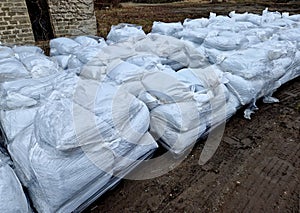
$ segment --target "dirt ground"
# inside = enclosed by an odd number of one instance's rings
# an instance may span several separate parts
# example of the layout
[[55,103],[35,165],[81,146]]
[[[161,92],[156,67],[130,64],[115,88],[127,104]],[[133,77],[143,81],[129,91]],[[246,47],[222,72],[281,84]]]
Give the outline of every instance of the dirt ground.
[[108,9],[96,9],[96,14],[98,26],[98,36],[106,37],[111,28],[112,25],[116,25],[119,23],[127,23],[136,24],[142,26],[145,32],[151,32],[152,22],[157,21],[172,22],[183,21],[187,18],[192,18],[209,17],[209,12],[214,12],[221,15],[228,15],[232,10],[240,13],[249,12],[261,14],[264,9],[268,7],[270,11],[288,12],[291,14],[300,14],[300,1],[291,1],[288,3],[274,3],[271,1],[262,1],[240,0],[217,3],[209,3],[206,1],[187,0],[183,2],[164,4],[142,4],[122,3],[120,8]]
[[[197,164],[203,146],[201,142],[196,145],[190,155],[176,168],[171,172],[161,177],[149,180],[141,181],[124,180],[116,187],[100,198],[85,211],[94,213],[99,212],[296,212],[300,212],[300,103],[300,77],[282,87],[273,95],[280,99],[281,103],[271,104],[265,104],[258,102],[259,111],[255,113],[250,121],[244,118],[242,109],[227,122],[225,133],[221,144],[213,158],[204,167]],[[103,10],[97,12],[99,24],[99,34],[105,33],[105,26],[122,22],[127,22],[141,24],[146,28],[150,28],[149,23],[155,20],[170,21],[181,21],[185,18],[192,18],[207,17],[210,11],[225,14],[233,10],[240,12],[253,12],[260,13],[267,6],[270,10],[287,11],[294,13],[300,13],[300,2],[295,1],[287,4],[275,4],[266,2],[256,3],[229,3],[209,4],[189,3],[167,4],[158,6],[132,5],[128,4],[119,9]]]

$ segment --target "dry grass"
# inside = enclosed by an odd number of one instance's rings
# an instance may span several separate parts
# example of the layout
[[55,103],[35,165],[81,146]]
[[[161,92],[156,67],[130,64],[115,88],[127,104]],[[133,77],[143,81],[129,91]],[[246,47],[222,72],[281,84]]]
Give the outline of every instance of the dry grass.
[[289,11],[291,14],[300,13],[300,2],[298,1],[291,2],[287,4],[279,4],[271,1],[255,0],[230,0],[229,2],[215,3],[209,3],[209,1],[193,0],[185,0],[184,2],[180,2],[164,4],[138,4],[128,3],[122,4],[120,8],[115,8],[104,10],[96,9],[96,13],[98,25],[98,36],[106,37],[112,25],[116,25],[120,23],[130,23],[142,26],[145,32],[151,32],[152,22],[157,21],[172,22],[183,21],[187,18],[193,18],[208,17],[210,12],[216,12],[217,14],[226,15],[231,11],[261,13],[267,6],[271,10],[275,10],[283,12]]

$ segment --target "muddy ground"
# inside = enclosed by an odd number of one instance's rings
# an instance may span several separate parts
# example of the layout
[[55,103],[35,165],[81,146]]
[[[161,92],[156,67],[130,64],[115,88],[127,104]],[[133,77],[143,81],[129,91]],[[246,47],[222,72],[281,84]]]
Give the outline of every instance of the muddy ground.
[[[252,120],[244,119],[242,109],[226,123],[226,129],[221,144],[213,158],[204,167],[197,164],[204,143],[198,143],[183,163],[168,174],[158,178],[142,181],[123,180],[118,186],[104,195],[88,208],[85,212],[203,212],[299,212],[300,196],[300,77],[281,87],[274,95],[282,102],[268,105],[258,102],[259,111],[252,116]],[[127,4],[121,8],[117,9],[97,11],[98,23],[106,23],[99,26],[99,34],[106,32],[105,26],[122,22],[141,24],[148,30],[152,27],[148,25],[152,20],[171,21],[181,21],[185,18],[192,18],[207,17],[210,11],[225,14],[233,10],[240,12],[251,12],[260,13],[266,6],[272,10],[287,11],[294,13],[300,13],[300,2],[294,1],[287,4],[277,4],[265,2],[257,3],[234,3],[206,4],[191,3],[169,4],[156,6],[134,5]]]

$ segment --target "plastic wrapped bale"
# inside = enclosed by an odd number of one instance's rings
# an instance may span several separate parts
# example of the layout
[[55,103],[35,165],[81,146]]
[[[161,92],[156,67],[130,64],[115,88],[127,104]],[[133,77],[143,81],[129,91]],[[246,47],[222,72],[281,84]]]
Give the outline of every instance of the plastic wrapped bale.
[[246,21],[250,22],[258,26],[260,26],[262,23],[262,17],[260,15],[256,14],[249,13],[248,12]]
[[[91,138],[95,136],[100,137],[112,142],[117,141],[121,141],[130,145],[134,146],[147,131],[149,127],[150,118],[149,117],[149,112],[145,104],[129,93],[123,90],[122,87],[117,87],[109,83],[101,83],[90,80],[84,80],[80,82],[75,94],[75,102],[79,105],[92,112],[97,116],[93,119],[99,128],[96,135],[89,133],[89,137],[84,136],[85,132],[88,131],[82,128],[78,128],[80,132],[77,133],[77,137],[81,137],[81,132],[85,139],[85,143],[89,143],[87,139],[90,138],[91,142],[96,140]],[[80,120],[81,113],[74,113],[74,120]],[[83,122],[77,122],[79,126]],[[92,131],[96,131],[93,128]]]
[[[52,61],[46,56],[43,54],[43,50],[38,47],[32,46],[16,46],[11,49],[6,49],[6,55],[4,59],[2,59],[4,63],[0,65],[2,65],[1,69],[6,69],[6,72],[10,72],[13,79],[23,78],[27,77],[28,73],[31,77],[37,78],[47,76],[59,72],[58,65]],[[25,72],[24,68],[27,69],[28,72]],[[22,67],[21,62],[23,65]],[[4,78],[5,80],[5,75]]]
[[[145,144],[141,144],[140,140],[148,131],[150,120],[149,111],[145,104],[138,99],[133,95],[127,92],[122,87],[115,86],[113,82],[101,83],[91,80],[81,80],[78,84],[75,95],[75,104],[73,108],[74,112],[73,113],[76,130],[76,136],[81,142],[79,145],[93,143],[99,141],[99,138],[104,140],[114,151],[116,155],[122,156],[131,157],[130,150],[138,148],[140,149],[140,154],[142,155],[156,148],[156,143]],[[78,146],[78,143],[66,145],[71,147]],[[65,142],[69,143],[70,139],[66,138]],[[94,131],[96,127],[98,131]],[[118,143],[121,147],[117,146]]]
[[280,18],[273,22],[265,24],[263,24],[263,27],[269,27],[273,28],[277,30],[279,30],[283,28],[293,28],[295,24],[295,22],[291,20],[284,18]]
[[158,140],[160,139],[167,148],[176,154],[181,154],[188,148],[195,143],[198,138],[205,132],[206,128],[206,121],[201,119],[200,120],[200,115],[196,107],[195,102],[180,102],[182,103],[167,104],[158,106],[151,111],[151,120],[150,131],[153,136]]
[[[66,69],[68,68],[69,60],[71,59],[72,55],[56,55],[58,56],[53,56],[51,57],[61,68],[65,70]],[[74,66],[73,68],[75,68]]]
[[[291,80],[300,76],[300,68],[299,70],[300,62],[300,51],[297,51],[295,55],[295,57],[293,63],[289,66],[284,68],[285,72],[283,76],[282,76],[278,79],[276,79],[276,82],[273,82],[272,87],[272,89],[269,89],[270,94],[271,94],[282,85],[287,82]],[[269,95],[268,93],[267,95]]]
[[165,35],[174,37],[178,37],[178,33],[183,30],[183,27],[181,22],[172,23],[158,22],[154,22],[152,28],[152,33],[156,33],[161,35]]
[[300,21],[300,14],[295,14],[297,15],[291,15],[287,17],[287,18],[296,22]]
[[12,110],[8,111],[2,110],[0,112],[0,122],[7,138],[8,142],[13,141],[17,134],[32,124],[38,108],[34,107],[36,108],[20,109]]
[[[213,72],[195,70],[192,72],[182,73],[171,75],[167,73],[155,72],[145,74],[142,82],[148,94],[143,99],[151,110],[150,132],[154,135],[156,139],[161,139],[164,145],[173,152],[177,154],[181,154],[188,148],[210,127],[220,122],[222,122],[209,115],[213,110],[216,110],[226,103],[228,91],[219,91],[219,87],[225,87],[219,81],[217,76],[213,76]],[[227,119],[220,116],[220,119]],[[221,99],[222,94],[225,98]],[[152,100],[148,97],[152,96]],[[217,102],[217,100],[225,100],[221,101]]]
[[242,14],[237,13],[234,11],[233,11],[229,13],[229,17],[235,21],[236,22],[247,22],[251,23],[256,26],[259,26],[261,23],[261,16],[259,15],[246,12]]
[[236,111],[239,106],[239,101],[234,97],[236,96],[226,97],[230,94],[224,85],[220,84],[216,89],[217,93],[206,102],[202,97],[194,101],[174,103],[172,104],[159,104],[151,110],[151,119],[150,132],[166,146],[168,150],[170,150],[174,153],[179,155],[185,152],[189,148],[194,145],[195,142],[205,134],[231,117]]
[[77,69],[79,68],[81,72],[81,69],[84,64],[74,55],[73,55],[69,58],[67,66],[68,69]]
[[300,35],[300,28],[294,28],[290,29],[282,30],[279,32],[279,39],[283,41],[293,41],[300,42],[299,33]]
[[[71,212],[94,193],[110,181],[111,175],[100,170],[89,158],[82,150],[71,150],[65,153],[57,151],[50,147],[38,142],[33,134],[33,128],[29,128],[17,137],[9,146],[9,151],[15,164],[17,173],[23,183],[28,189],[35,208],[40,212]],[[112,167],[114,161],[112,153],[108,150],[104,148],[91,150],[90,156],[94,154],[100,157],[94,158],[105,165],[107,170]],[[93,192],[87,193],[94,187]],[[97,188],[93,185],[96,184]]]
[[42,56],[47,57],[44,55],[44,51],[40,48],[36,46],[16,46],[12,48],[15,54],[15,56],[18,60],[22,61],[26,59],[27,57],[36,56]]
[[[119,64],[121,60],[125,61],[135,56],[148,55],[153,55],[154,58],[159,58],[159,62],[163,65],[171,66],[175,70],[177,70],[186,67],[196,68],[199,67],[205,67],[209,65],[208,61],[203,54],[200,54],[193,46],[173,37],[155,34],[149,34],[145,38],[135,41],[128,41],[124,43],[117,43],[104,48],[100,55],[96,58],[88,63],[83,69],[81,73],[81,77],[98,80],[102,80],[107,77],[107,72]],[[129,73],[131,71],[125,71]]]
[[225,73],[226,78],[230,81],[226,84],[226,85],[232,93],[236,95],[242,105],[246,105],[254,101],[255,102],[259,95],[262,91],[266,83],[265,81],[261,79],[262,80],[257,79],[252,81],[250,80],[246,80],[243,78],[239,76],[230,74],[231,73]]
[[244,34],[246,37],[253,36],[257,37],[260,41],[260,42],[264,42],[269,40],[272,39],[277,30],[273,28],[267,27],[263,27],[265,28],[258,28],[250,29],[244,32]]
[[188,29],[192,31],[196,29],[202,28],[206,28],[207,27],[209,23],[209,19],[205,18],[202,18],[198,19],[185,19],[183,23],[183,27],[186,29]]
[[184,84],[188,85],[191,91],[197,93],[198,91],[201,95],[201,92],[206,91],[204,84],[197,76],[195,73],[193,73],[192,69],[183,69],[177,72],[177,79],[184,83]]
[[[253,22],[248,21],[249,17],[251,17],[251,14],[247,13],[249,12],[246,12],[242,14],[235,13],[235,11],[233,11],[229,13],[229,16],[233,22],[232,21],[231,27],[232,25],[232,29],[228,31],[231,31],[238,32],[243,31],[252,28],[257,28],[257,24],[251,23]],[[260,18],[260,16],[257,17]]]
[[147,53],[142,53],[137,55],[136,55],[126,59],[126,63],[127,62],[131,64],[135,65],[144,69],[148,71],[156,70],[158,64],[161,64],[161,58],[155,55]]
[[14,53],[12,49],[9,47],[4,46],[0,46],[0,59],[6,58],[10,58],[14,57]]
[[[98,55],[102,48],[106,47],[107,45],[106,41],[103,38],[95,36],[79,36],[72,39],[67,39],[63,38],[55,39],[51,42],[51,58],[58,63],[61,68],[65,69],[81,69],[82,66]],[[58,52],[56,46],[61,45]]]
[[25,66],[27,69],[31,74],[32,78],[39,78],[49,76],[60,72],[61,71],[59,68],[58,64],[48,58],[47,56],[43,55],[32,55],[34,56],[29,56],[21,60],[21,61]]
[[0,152],[0,211],[2,212],[13,213],[19,212],[17,213],[27,213],[31,212],[30,208],[28,204],[27,199],[24,193],[21,185],[19,181],[12,168],[4,161],[3,160]]
[[295,22],[294,21],[289,19],[284,16],[286,15],[279,13],[281,12],[270,12],[269,13],[268,8],[264,10],[262,16],[262,27],[267,27],[265,26],[271,27],[277,29],[289,27],[293,27],[295,24]]
[[119,84],[121,84],[129,81],[133,81],[140,80],[145,72],[147,71],[141,67],[125,61],[121,61],[120,59],[119,63],[115,63],[115,65],[114,66],[109,68],[107,72],[107,76],[115,82]]
[[142,84],[144,85],[145,91],[148,91],[151,95],[165,104],[181,102],[193,100],[194,95],[190,90],[189,86],[181,82],[174,77],[167,73],[159,72],[151,72],[145,74],[142,80]]
[[222,32],[215,34],[216,33],[208,34],[208,35],[204,41],[204,43],[203,45],[207,48],[212,48],[217,49],[223,51],[227,51],[234,50],[242,48],[247,45],[248,41],[249,42],[245,36],[237,33],[228,32],[224,31],[226,32]]
[[121,24],[116,25],[111,27],[111,29],[107,37],[107,42],[111,44],[111,43],[115,43],[125,41],[129,39],[135,39],[140,38],[146,36],[145,32],[143,31],[141,26],[139,26],[132,24],[121,23]]
[[104,42],[104,43],[106,42],[102,39],[104,38],[98,37],[83,36],[79,36],[73,39],[73,40],[79,43],[80,45],[85,46],[94,46],[99,45],[97,44]]
[[[225,71],[230,72],[233,74],[238,75],[246,79],[258,79],[256,78],[265,79],[274,79],[278,78],[283,75],[286,68],[291,65],[296,52],[296,47],[293,43],[278,41],[269,41],[259,44],[253,46],[253,47],[240,51],[239,51],[227,56],[220,64],[221,69]],[[262,48],[266,46],[268,48]]]
[[30,74],[21,62],[15,58],[2,58],[4,59],[0,59],[0,83],[8,81],[11,81],[23,78],[29,78],[30,76]]
[[54,78],[50,77],[38,79],[24,79],[11,82],[7,82],[0,84],[0,108],[4,110],[11,110],[21,108],[31,107],[37,105],[39,101],[43,99],[53,91],[53,86],[51,80]]
[[[90,204],[106,191],[116,184],[119,180],[122,177],[134,167],[136,162],[129,158],[125,158],[117,162],[113,156],[113,152],[104,145],[92,146],[87,146],[83,149],[74,150],[70,150],[66,152],[60,152],[45,144],[39,143],[36,140],[33,132],[34,128],[31,126],[18,135],[14,141],[9,146],[9,151],[13,158],[17,173],[21,181],[29,190],[30,196],[36,209],[40,212],[70,212],[76,209],[82,210]],[[142,160],[148,155],[142,156],[140,147],[136,147],[132,152],[132,157]],[[141,139],[140,144],[151,144],[155,143],[149,134],[145,134]],[[111,177],[113,173],[116,177]],[[125,165],[127,170],[123,169]]]
[[178,37],[182,39],[183,40],[192,42],[197,45],[201,45],[203,43],[209,32],[210,31],[206,28],[193,29],[193,30],[184,28],[186,29],[184,29],[178,33]]
[[227,55],[224,59],[219,65],[222,70],[226,72],[229,72],[235,75],[238,75],[246,79],[251,79],[259,76],[263,77],[265,72],[268,72],[268,69],[269,61],[267,57],[267,53],[265,50],[258,48],[250,48],[242,51],[234,52],[231,55]]
[[151,53],[165,60],[171,64],[166,63],[162,61],[163,64],[172,66],[173,61],[176,66],[185,67],[196,68],[205,67],[209,65],[207,60],[204,55],[200,54],[194,47],[181,40],[168,36],[153,34],[149,34],[145,39],[138,41],[135,45],[135,50],[138,52],[144,52]]
[[[275,44],[274,40],[269,40],[269,41],[263,43],[261,46],[266,45],[268,46],[268,54],[267,56],[270,61],[285,58],[289,58],[294,59],[297,50],[297,46],[296,43],[287,41],[281,41],[275,40],[276,42]],[[260,46],[258,45],[257,45],[258,47]]]
[[69,96],[73,94],[73,88],[76,83],[78,78],[75,74],[71,73],[61,73],[42,78],[34,79],[23,79],[11,82],[7,82],[0,84],[0,109],[7,110],[11,110],[21,108],[25,108],[32,107],[44,102],[54,90],[60,91],[63,95]]
[[248,12],[246,12],[242,14],[237,13],[234,11],[233,11],[229,13],[229,17],[235,20],[235,21],[246,22],[247,22],[248,18]]
[[101,54],[101,50],[103,47],[99,45],[94,45],[96,46],[92,46],[82,47],[80,50],[80,51],[74,53],[77,58],[78,59],[79,59],[81,63],[85,64],[92,60],[99,57],[97,56]]
[[80,61],[81,63],[85,64],[92,60],[99,55],[102,49],[107,46],[107,45],[106,41],[102,38],[101,37],[97,37],[93,38],[93,37],[80,36],[75,38],[74,39],[74,40],[81,44],[81,48],[73,53]]
[[60,37],[62,38],[56,38],[51,40],[50,43],[50,54],[51,56],[62,55],[66,55],[74,53],[76,50],[80,49],[81,44],[77,42],[72,39],[68,38]]
[[232,29],[231,27],[233,26],[235,21],[227,16],[218,15],[218,16],[214,13],[210,13],[209,19],[209,23],[207,27],[208,28],[212,30],[212,29],[220,31],[231,31]]
[[276,11],[277,12],[269,12],[267,7],[265,10],[263,10],[261,18],[262,16],[262,23],[273,22],[278,20],[276,19],[281,19],[282,16],[281,13]]
[[257,26],[255,24],[248,22],[235,22],[233,26],[234,28],[234,32],[239,33],[243,33],[248,30],[251,29],[255,29]]
[[206,56],[211,64],[215,65],[215,64],[219,65],[220,64],[228,57],[233,54],[234,54],[234,50],[232,51],[222,51],[215,49],[210,49],[204,48],[199,50],[199,47],[198,49],[199,51],[203,51]]
[[[149,124],[149,112],[146,106],[133,96],[112,86],[105,85],[99,93],[95,101],[95,108],[92,112],[88,93],[92,91],[93,82],[85,81],[79,85],[74,104],[71,99],[61,99],[55,98],[40,108],[35,118],[34,126],[29,127],[19,134],[9,146],[9,151],[17,167],[18,174],[24,184],[28,188],[35,207],[42,212],[71,212],[96,194],[100,194],[111,187],[112,176],[117,175],[117,179],[124,176],[138,160],[148,156],[157,146],[155,141],[147,132]],[[88,123],[91,115],[95,122]],[[119,99],[114,100],[115,94]],[[112,107],[115,103],[117,108]]]

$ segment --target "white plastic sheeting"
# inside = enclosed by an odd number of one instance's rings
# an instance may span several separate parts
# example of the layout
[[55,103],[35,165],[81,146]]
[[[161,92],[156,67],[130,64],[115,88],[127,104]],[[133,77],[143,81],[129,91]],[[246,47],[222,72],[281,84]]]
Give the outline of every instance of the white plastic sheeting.
[[94,37],[80,36],[73,39],[69,38],[60,38],[54,39],[50,41],[50,54],[55,61],[64,69],[68,69],[69,71],[73,70],[75,72],[79,72],[82,65],[87,63],[95,57],[103,47],[107,46],[106,42],[103,38],[99,37]]
[[23,191],[22,186],[13,170],[9,165],[9,157],[5,156],[1,151],[1,147],[0,149],[0,203],[0,211],[2,212],[13,213],[27,213],[31,212],[31,210],[28,204],[27,199]]
[[[230,17],[222,16],[218,16],[212,13],[209,19],[202,18],[193,20],[187,19],[183,24],[183,28],[170,35],[188,42],[194,46],[200,52],[206,55],[211,64],[216,64],[219,69],[224,73],[229,82],[224,85],[239,98],[242,105],[246,105],[259,97],[271,95],[273,91],[287,79],[293,79],[299,75],[299,68],[297,68],[299,61],[299,36],[296,36],[300,33],[299,20],[294,16],[289,16],[288,13],[281,14],[277,12],[270,12],[266,9],[261,16],[249,13],[239,14],[231,11]],[[173,29],[173,23],[168,28]]]
[[[6,57],[17,61],[16,66],[23,67],[29,73],[26,78],[5,78],[0,87],[0,112],[1,128],[5,134],[6,145],[13,161],[16,172],[23,185],[27,188],[34,207],[40,212],[68,212],[83,208],[115,184],[134,167],[143,159],[147,157],[157,148],[157,144],[148,132],[150,121],[150,114],[146,105],[134,96],[124,90],[120,90],[116,85],[109,83],[102,85],[97,81],[80,79],[73,71],[63,71],[54,60],[50,59],[38,52],[31,51],[30,56],[20,51],[24,60],[12,53]],[[44,65],[49,67],[47,75],[31,75],[35,65]],[[86,37],[79,37],[75,39],[82,45],[98,45],[97,39]],[[24,47],[24,51],[31,50],[36,48]],[[95,96],[88,99],[92,92],[95,92]],[[61,47],[64,51],[68,49]],[[90,123],[87,118],[91,118]]]
[[[84,78],[107,82],[113,82],[137,97],[147,105],[151,113],[150,131],[153,136],[163,142],[169,150],[177,154],[183,153],[197,138],[206,133],[213,127],[226,120],[240,107],[244,105],[250,105],[245,117],[250,118],[249,114],[257,99],[263,97],[267,100],[275,100],[270,97],[278,87],[287,81],[299,76],[299,43],[296,34],[300,32],[299,22],[287,14],[282,15],[277,12],[270,12],[266,9],[261,16],[249,13],[239,14],[232,12],[229,16],[218,16],[212,12],[208,19],[203,18],[192,20],[188,19],[183,23],[170,23],[154,22],[152,33],[145,36],[138,36],[138,31],[132,32],[132,37],[128,38],[128,24],[123,24],[113,27],[107,42],[112,45],[100,49],[93,59],[83,65],[80,76]],[[118,38],[123,33],[128,40],[124,41]],[[130,26],[136,29],[141,29],[134,26]]]
[[106,41],[97,37],[58,38],[51,41],[51,58],[44,56],[39,49],[34,47],[0,48],[0,120],[7,139],[6,144],[14,163],[16,172],[23,185],[27,187],[35,208],[42,212],[68,212],[88,203],[115,183],[113,176],[121,177],[135,165],[137,159],[146,157],[157,147],[155,139],[173,153],[180,154],[192,146],[197,139],[205,135],[234,114],[242,106],[250,106],[245,112],[245,117],[249,118],[258,98],[264,97],[265,102],[277,101],[272,95],[274,91],[286,82],[300,75],[300,47],[299,40],[300,28],[299,17],[265,10],[262,15],[248,13],[240,14],[232,12],[227,16],[218,16],[212,12],[208,19],[204,18],[175,23],[154,22],[152,33],[146,35],[139,26],[127,24],[113,26]]
[[129,40],[130,39],[139,39],[137,38],[142,37],[146,36],[146,35],[142,29],[142,27],[131,24],[118,24],[120,25],[113,26],[112,25],[111,30],[107,36],[107,40],[109,41],[109,44],[116,43]]

